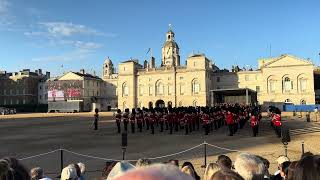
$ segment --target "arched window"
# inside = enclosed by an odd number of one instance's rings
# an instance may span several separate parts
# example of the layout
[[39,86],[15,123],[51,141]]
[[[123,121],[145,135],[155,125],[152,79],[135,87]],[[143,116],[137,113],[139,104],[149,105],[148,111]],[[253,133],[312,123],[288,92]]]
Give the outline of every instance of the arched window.
[[195,99],[193,102],[193,106],[196,107],[197,105],[197,101]]
[[200,85],[198,80],[196,79],[195,78],[192,82],[192,93],[194,94],[198,94],[200,90]]
[[156,84],[156,95],[163,95],[164,93],[164,86],[162,82],[158,81]]
[[144,92],[143,89],[143,85],[140,84],[139,87],[139,95],[142,96]]
[[142,108],[142,103],[140,101],[138,104],[138,108]]
[[128,96],[129,94],[129,89],[127,83],[125,83],[127,82],[123,83],[122,88],[122,96]]
[[307,83],[308,83],[307,79],[304,74],[300,74],[297,79],[298,79],[298,90],[301,92],[306,92],[307,90],[307,85],[308,87]]
[[289,77],[284,77],[283,80],[282,85],[283,83],[283,88],[282,88],[284,92],[290,92],[293,88],[293,83]]
[[270,93],[274,93],[276,89],[276,81],[273,76],[269,76],[267,80],[268,92]]

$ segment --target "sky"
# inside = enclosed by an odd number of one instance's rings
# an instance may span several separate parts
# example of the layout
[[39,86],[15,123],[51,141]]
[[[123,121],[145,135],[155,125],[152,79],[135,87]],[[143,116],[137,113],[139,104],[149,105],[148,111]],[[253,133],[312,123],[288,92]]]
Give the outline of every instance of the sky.
[[108,56],[117,67],[118,63],[133,58],[142,61],[151,57],[147,52],[151,47],[157,63],[161,63],[161,49],[165,39],[165,34],[168,30],[168,24],[172,24],[172,28],[175,33],[175,39],[180,48],[181,63],[184,64],[187,58],[192,52],[203,53],[221,68],[229,68],[233,65],[257,67],[257,59],[266,57],[290,54],[302,58],[310,58],[316,66],[320,64],[320,1],[315,0],[220,0],[90,0],[67,1],[63,0],[0,0],[0,70],[13,71],[18,71],[22,69],[43,69],[43,71],[49,71],[56,76],[68,71],[78,71],[83,68],[89,73],[95,73],[101,76],[103,63]]

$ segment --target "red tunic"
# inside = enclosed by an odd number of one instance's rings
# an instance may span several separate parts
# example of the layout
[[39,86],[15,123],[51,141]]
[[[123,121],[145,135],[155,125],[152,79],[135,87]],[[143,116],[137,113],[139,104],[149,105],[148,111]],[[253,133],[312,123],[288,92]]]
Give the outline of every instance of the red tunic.
[[272,120],[273,124],[278,127],[282,125],[281,120],[281,116],[278,114],[274,114]]
[[115,117],[116,119],[117,124],[119,122],[121,122],[122,115],[120,114],[122,113],[117,113]]
[[208,114],[204,114],[203,113],[202,118],[204,124],[209,124],[210,120],[210,118]]
[[133,123],[135,123],[135,115],[131,114],[130,118],[130,122]]
[[226,117],[226,121],[227,125],[230,125],[234,123],[234,118],[232,113],[227,113]]
[[251,118],[251,122],[250,120],[251,127],[253,127],[257,125],[258,125],[258,121],[256,116],[252,115]]

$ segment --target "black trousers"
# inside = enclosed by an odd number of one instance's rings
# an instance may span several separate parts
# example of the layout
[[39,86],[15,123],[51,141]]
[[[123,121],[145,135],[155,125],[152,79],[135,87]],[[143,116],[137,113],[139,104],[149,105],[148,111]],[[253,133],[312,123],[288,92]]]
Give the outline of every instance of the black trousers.
[[98,123],[96,119],[94,122],[94,130],[98,130]]
[[124,121],[124,129],[127,133],[127,130],[128,122]]
[[154,134],[154,123],[152,123],[150,124],[151,128],[151,134]]
[[173,132],[173,124],[171,122],[169,125],[170,130],[170,134],[174,133]]
[[116,122],[118,131],[118,133],[121,133],[121,126],[120,122]]
[[238,129],[238,123],[235,123],[233,124],[234,128],[234,133],[236,133]]
[[164,126],[164,122],[160,122],[160,132],[163,132]]
[[150,125],[148,121],[146,121],[146,126],[148,131],[149,129],[149,127]]
[[276,134],[280,139],[281,136],[281,126],[275,126],[275,130]]
[[201,129],[200,128],[200,123],[198,118],[196,121],[197,130]]
[[165,122],[166,130],[170,129],[169,128],[169,126],[167,121]]
[[192,131],[192,125],[193,124],[189,123],[189,128],[190,134]]
[[185,134],[186,136],[189,132],[189,128],[187,123],[185,126]]
[[229,136],[233,136],[234,132],[234,124],[230,124],[228,125],[229,131]]
[[258,125],[254,126],[252,126],[252,128],[253,136],[256,137],[258,133]]
[[131,132],[134,133],[135,133],[135,123],[131,123]]
[[215,120],[213,121],[214,125],[214,129],[217,130],[218,128],[218,124],[217,120]]
[[175,131],[178,131],[179,129],[179,124],[177,122],[173,124],[175,124]]
[[140,123],[137,123],[139,130],[139,132],[142,132],[142,122],[138,122]]
[[210,124],[206,124],[204,125],[205,131],[205,135],[208,135],[210,131]]

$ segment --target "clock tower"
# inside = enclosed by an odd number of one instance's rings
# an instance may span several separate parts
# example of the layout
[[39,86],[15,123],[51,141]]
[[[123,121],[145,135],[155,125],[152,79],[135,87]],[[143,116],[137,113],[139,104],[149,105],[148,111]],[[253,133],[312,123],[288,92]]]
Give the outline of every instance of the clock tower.
[[179,48],[176,42],[175,41],[175,35],[173,31],[171,30],[171,26],[169,26],[169,30],[166,34],[166,40],[162,48],[162,61],[161,66],[180,66],[180,59],[179,52]]

